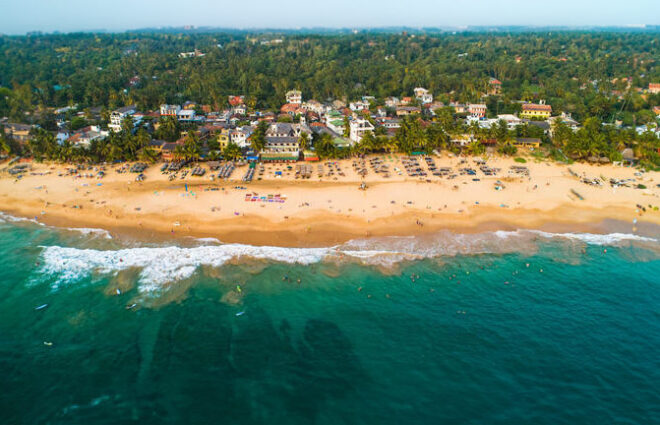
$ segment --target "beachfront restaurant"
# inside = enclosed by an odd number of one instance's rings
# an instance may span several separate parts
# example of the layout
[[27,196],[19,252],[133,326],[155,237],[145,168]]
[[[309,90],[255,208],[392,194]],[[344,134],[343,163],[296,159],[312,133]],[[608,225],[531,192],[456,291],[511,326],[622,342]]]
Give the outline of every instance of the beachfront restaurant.
[[538,138],[516,138],[514,143],[516,147],[523,148],[539,148],[541,144],[541,140]]
[[297,137],[284,136],[285,137],[273,136],[267,136],[264,149],[261,154],[261,161],[266,162],[295,162],[299,160],[300,156],[300,151],[298,139]]

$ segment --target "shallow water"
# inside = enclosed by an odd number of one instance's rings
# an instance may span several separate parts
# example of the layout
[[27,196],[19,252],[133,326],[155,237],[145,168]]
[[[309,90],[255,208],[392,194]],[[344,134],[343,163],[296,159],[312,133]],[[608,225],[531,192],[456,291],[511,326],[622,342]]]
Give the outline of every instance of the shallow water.
[[0,424],[210,423],[363,424],[437,423],[482,424],[545,424],[660,423],[660,355],[660,278],[660,256],[656,239],[625,235],[553,235],[527,231],[471,235],[438,234],[417,238],[389,238],[352,242],[336,247],[308,250],[223,245],[202,241],[199,247],[127,246],[99,232],[64,231],[6,219],[0,221],[0,367],[4,379],[0,398]]

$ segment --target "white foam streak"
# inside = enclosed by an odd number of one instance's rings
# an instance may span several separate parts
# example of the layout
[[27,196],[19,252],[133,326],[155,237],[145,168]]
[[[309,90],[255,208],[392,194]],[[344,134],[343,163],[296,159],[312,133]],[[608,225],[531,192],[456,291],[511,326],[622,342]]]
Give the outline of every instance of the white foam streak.
[[107,239],[112,239],[111,235],[107,230],[94,228],[68,228],[65,230],[67,230],[80,233],[84,235],[94,236],[98,236]]
[[190,278],[199,266],[219,267],[231,260],[243,257],[272,260],[294,264],[309,264],[321,261],[329,250],[324,248],[313,248],[307,249],[299,248],[259,247],[244,245],[231,244],[219,246],[206,246],[191,248],[168,247],[158,248],[136,248],[117,250],[103,250],[81,249],[55,246],[45,247],[42,255],[44,262],[43,272],[58,276],[56,284],[81,278],[93,272],[112,273],[133,268],[141,269],[139,279],[141,291],[146,292],[156,289],[165,283]]
[[[83,235],[98,236],[102,237],[106,239],[112,239],[111,234],[107,230],[95,228],[64,228],[66,230],[83,234]],[[36,218],[29,218],[17,217],[1,212],[0,213],[0,222],[11,223],[16,223],[27,222],[35,224],[41,226],[46,226],[44,223],[40,222]],[[55,229],[60,229],[60,228],[49,226],[48,227]]]
[[41,226],[45,225],[34,218],[29,218],[17,217],[1,212],[0,213],[0,222],[11,223],[28,222],[36,224]]
[[64,282],[74,281],[94,273],[108,274],[134,268],[139,270],[139,291],[144,292],[154,291],[169,283],[191,277],[200,266],[220,267],[232,260],[247,258],[306,265],[320,262],[327,259],[356,261],[364,264],[377,265],[392,265],[400,262],[446,256],[520,252],[533,252],[539,238],[575,241],[595,245],[618,245],[630,241],[658,243],[656,239],[629,234],[550,233],[541,231],[518,230],[490,232],[475,234],[457,234],[449,232],[415,237],[388,237],[353,240],[339,246],[324,248],[294,248],[259,246],[236,244],[212,245],[189,248],[173,247],[146,247],[115,250],[99,250],[54,246],[44,247],[42,273],[56,277],[56,286]]
[[617,233],[603,234],[579,233],[561,233],[561,234],[530,230],[530,232],[549,239],[554,238],[561,238],[581,241],[593,245],[615,245],[627,241],[652,242],[658,242],[656,239],[632,234]]

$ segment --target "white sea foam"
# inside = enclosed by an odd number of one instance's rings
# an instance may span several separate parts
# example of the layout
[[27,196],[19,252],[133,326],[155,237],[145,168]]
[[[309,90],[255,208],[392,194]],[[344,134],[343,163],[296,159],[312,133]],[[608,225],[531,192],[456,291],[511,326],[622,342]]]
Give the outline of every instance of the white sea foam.
[[210,237],[206,237],[208,238],[195,238],[193,239],[201,244],[206,244],[210,243],[217,244],[221,244],[222,242],[216,238]]
[[220,267],[232,260],[245,258],[260,259],[284,263],[308,265],[326,260],[349,260],[371,265],[391,265],[404,261],[447,256],[519,252],[533,252],[539,238],[577,241],[594,245],[619,245],[629,242],[647,242],[658,243],[656,239],[630,234],[549,233],[541,231],[520,230],[489,232],[474,234],[458,234],[449,232],[411,237],[387,237],[353,240],[338,246],[323,248],[292,248],[244,245],[240,244],[211,245],[189,248],[173,247],[144,247],[115,250],[99,250],[54,246],[44,247],[42,254],[43,260],[42,272],[46,275],[55,277],[55,285],[77,280],[93,273],[110,274],[134,268],[139,270],[138,287],[141,292],[151,292],[168,283],[191,277],[200,266]]
[[67,230],[80,233],[84,235],[97,236],[107,239],[112,239],[111,235],[107,230],[95,228],[69,228],[65,229]]
[[550,233],[541,231],[531,230],[529,232],[549,239],[554,238],[560,238],[576,240],[595,245],[615,245],[627,241],[650,242],[658,242],[658,239],[631,234],[618,233],[602,234],[580,233]]
[[44,223],[39,222],[36,218],[31,218],[17,217],[7,214],[3,212],[0,212],[0,222],[12,223],[27,222],[33,223],[44,227]]
[[45,247],[42,254],[44,262],[43,271],[47,274],[58,276],[56,284],[79,279],[93,272],[112,273],[132,268],[140,268],[139,289],[144,292],[149,292],[169,282],[190,278],[199,266],[221,267],[230,260],[243,257],[270,260],[295,264],[308,264],[319,262],[329,251],[325,248],[297,248],[261,247],[233,244],[219,246],[206,246],[191,248],[168,247],[158,248],[135,248],[116,250],[102,250],[82,249],[54,246]]
[[[111,234],[107,230],[95,228],[64,228],[64,230],[80,233],[84,235],[94,236],[98,236],[102,237],[106,239],[112,239]],[[45,223],[39,222],[36,218],[26,218],[13,216],[2,212],[0,212],[0,222],[11,223],[29,222],[41,226],[45,226]],[[61,229],[56,227],[51,226],[47,226],[54,229]]]

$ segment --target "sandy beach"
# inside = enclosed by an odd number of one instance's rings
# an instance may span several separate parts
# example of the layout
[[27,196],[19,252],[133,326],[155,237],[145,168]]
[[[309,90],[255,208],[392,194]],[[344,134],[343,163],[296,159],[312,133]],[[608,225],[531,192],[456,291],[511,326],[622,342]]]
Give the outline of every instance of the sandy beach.
[[[584,231],[603,233],[603,222],[614,220],[624,224],[626,232],[635,232],[646,224],[660,225],[660,193],[658,172],[639,174],[636,169],[610,165],[562,164],[535,161],[530,157],[524,165],[501,157],[487,158],[486,166],[500,170],[494,175],[485,175],[473,158],[434,157],[436,167],[450,167],[452,177],[433,176],[424,158],[418,158],[420,167],[428,176],[412,178],[404,168],[401,155],[377,155],[365,160],[366,176],[361,176],[351,160],[306,164],[313,170],[310,179],[295,179],[296,164],[266,164],[261,179],[246,183],[240,181],[249,167],[237,167],[229,180],[212,178],[209,170],[204,177],[182,176],[169,180],[157,164],[149,167],[142,182],[136,182],[136,174],[115,172],[121,165],[105,166],[106,177],[96,178],[97,169],[81,170],[79,174],[69,175],[65,165],[30,163],[30,170],[20,180],[8,174],[6,163],[0,166],[0,211],[16,216],[28,217],[53,226],[106,229],[114,235],[138,239],[215,238],[223,242],[286,246],[327,246],[359,237],[417,234],[447,229],[462,232],[492,230],[539,229],[555,231]],[[388,178],[370,165],[370,158],[380,158],[389,168]],[[629,187],[612,187],[609,178],[628,179]],[[580,181],[582,177],[603,179],[603,186],[593,186]],[[527,167],[529,174],[512,172],[511,166]],[[471,168],[476,174],[460,173],[461,168]],[[647,189],[636,188],[639,183]]]

